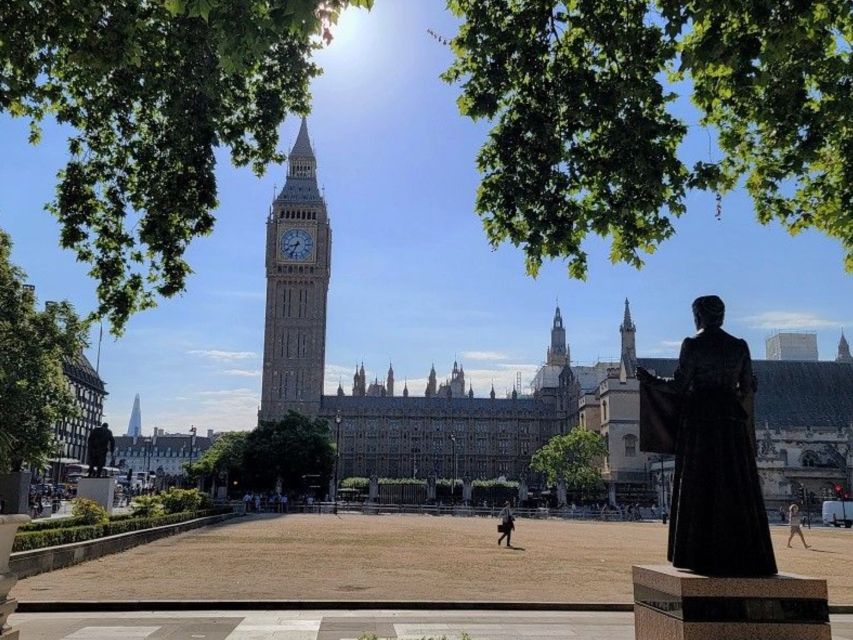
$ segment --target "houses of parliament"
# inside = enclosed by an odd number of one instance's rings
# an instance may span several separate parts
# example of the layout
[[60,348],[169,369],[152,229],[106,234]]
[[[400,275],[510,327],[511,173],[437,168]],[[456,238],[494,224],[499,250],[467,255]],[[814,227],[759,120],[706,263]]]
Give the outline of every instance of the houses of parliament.
[[[339,386],[336,395],[324,395],[324,382],[327,300],[332,261],[332,231],[326,204],[317,182],[317,164],[304,118],[290,155],[285,185],[273,202],[266,225],[266,307],[260,420],[277,420],[291,410],[327,419],[333,427],[340,420],[340,476],[449,477],[455,471],[457,477],[517,479],[527,473],[532,454],[552,437],[578,426],[600,432],[610,450],[602,470],[612,501],[624,496],[656,494],[661,504],[668,502],[666,466],[639,451],[639,390],[634,372],[639,364],[663,376],[672,375],[678,360],[638,358],[635,345],[636,328],[626,299],[619,326],[620,360],[589,366],[572,366],[561,309],[554,310],[548,337],[543,329],[543,343],[547,343],[545,364],[536,372],[529,395],[516,388],[509,397],[496,397],[493,387],[488,397],[475,397],[461,364],[454,363],[451,379],[439,384],[433,366],[425,389],[399,388],[390,366],[385,380],[367,381],[363,365],[355,370],[351,396]],[[843,334],[835,361],[806,362],[754,360],[759,390],[755,406],[759,465],[766,500],[787,499],[801,486],[819,495],[831,482],[853,483],[853,360]]]

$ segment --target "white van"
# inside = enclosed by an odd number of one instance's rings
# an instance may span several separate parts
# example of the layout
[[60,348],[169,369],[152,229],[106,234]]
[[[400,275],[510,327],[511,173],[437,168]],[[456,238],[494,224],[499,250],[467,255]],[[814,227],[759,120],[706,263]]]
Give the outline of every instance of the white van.
[[828,500],[823,502],[822,511],[822,519],[824,524],[839,527],[843,525],[848,528],[853,527],[853,501],[848,501]]

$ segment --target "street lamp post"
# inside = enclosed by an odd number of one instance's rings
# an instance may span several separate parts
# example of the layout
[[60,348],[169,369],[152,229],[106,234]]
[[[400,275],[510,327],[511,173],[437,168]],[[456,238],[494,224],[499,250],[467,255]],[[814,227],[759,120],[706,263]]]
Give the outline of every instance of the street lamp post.
[[191,467],[193,459],[193,455],[195,447],[197,428],[192,425],[190,429],[191,436],[189,458],[189,466]]
[[334,479],[334,494],[333,498],[334,502],[334,511],[337,515],[338,502],[337,497],[339,473],[340,449],[340,429],[342,417],[339,409],[336,413],[334,420],[336,425],[336,447],[335,456]]
[[456,437],[453,432],[450,437],[452,444],[452,474],[453,476],[451,482],[451,504],[455,503],[454,502],[455,492],[455,482],[457,473],[456,462]]

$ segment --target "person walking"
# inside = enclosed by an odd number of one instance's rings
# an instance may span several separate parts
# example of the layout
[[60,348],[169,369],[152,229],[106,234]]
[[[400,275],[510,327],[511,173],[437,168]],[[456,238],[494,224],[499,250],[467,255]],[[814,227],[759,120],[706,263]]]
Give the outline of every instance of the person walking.
[[806,542],[801,527],[801,517],[798,505],[794,503],[789,506],[789,516],[788,516],[790,527],[790,533],[787,547],[792,549],[791,542],[795,535],[798,535],[802,541],[805,548],[809,548],[809,546]]
[[498,545],[499,547],[504,538],[506,538],[506,546],[511,548],[511,535],[514,528],[514,518],[510,507],[510,503],[508,500],[499,514],[501,521],[500,530],[502,534],[498,540]]

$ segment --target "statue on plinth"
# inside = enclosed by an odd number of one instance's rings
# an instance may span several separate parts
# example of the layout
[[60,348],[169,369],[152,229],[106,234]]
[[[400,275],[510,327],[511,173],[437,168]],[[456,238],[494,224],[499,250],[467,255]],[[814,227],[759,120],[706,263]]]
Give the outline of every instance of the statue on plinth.
[[106,465],[106,461],[107,451],[114,457],[115,447],[115,441],[112,433],[109,428],[108,423],[104,422],[101,426],[93,428],[87,439],[88,464],[89,468],[87,476],[97,478],[103,477],[103,470]]
[[697,334],[683,340],[678,365],[672,380],[659,379],[641,367],[636,368],[640,384],[640,411],[641,451],[675,454],[675,465],[667,556],[675,568],[688,569],[711,576],[736,576],[753,577],[775,575],[777,570],[756,463],[756,443],[753,416],[753,398],[757,387],[747,343],[721,330],[726,307],[718,296],[703,296],[694,301],[693,310]]

